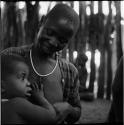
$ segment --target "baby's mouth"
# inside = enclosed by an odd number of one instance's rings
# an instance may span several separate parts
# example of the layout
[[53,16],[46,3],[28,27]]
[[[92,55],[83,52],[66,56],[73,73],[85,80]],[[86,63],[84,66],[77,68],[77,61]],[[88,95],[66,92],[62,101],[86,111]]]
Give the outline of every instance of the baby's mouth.
[[26,96],[31,96],[32,90],[31,88],[27,91]]

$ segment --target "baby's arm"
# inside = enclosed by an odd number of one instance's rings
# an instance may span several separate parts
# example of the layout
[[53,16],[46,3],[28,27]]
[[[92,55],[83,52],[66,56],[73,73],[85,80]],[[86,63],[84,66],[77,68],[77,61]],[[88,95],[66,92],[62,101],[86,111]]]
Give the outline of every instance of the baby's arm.
[[18,115],[24,119],[29,123],[31,122],[32,123],[45,123],[43,124],[47,123],[45,124],[50,123],[55,123],[56,121],[56,114],[54,108],[51,108],[53,107],[49,105],[49,107],[47,108],[45,108],[41,106],[33,104],[24,98],[16,98],[11,100],[12,104],[12,105],[14,108],[14,109]]
[[53,113],[53,117],[55,115],[55,111],[54,108],[48,101],[44,96],[43,87],[42,83],[40,87],[40,89],[37,84],[33,84],[32,88],[33,86],[32,96],[31,97],[35,102],[35,104],[43,107],[47,109],[52,113]]

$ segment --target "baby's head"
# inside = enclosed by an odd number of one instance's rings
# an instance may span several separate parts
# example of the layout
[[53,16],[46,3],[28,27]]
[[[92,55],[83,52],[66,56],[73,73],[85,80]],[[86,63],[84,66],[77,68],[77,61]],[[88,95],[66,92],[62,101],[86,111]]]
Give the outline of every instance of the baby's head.
[[2,86],[1,84],[2,90],[2,95],[4,95],[4,98],[8,98],[11,99],[9,98],[20,97],[25,97],[30,95],[29,91],[31,91],[30,82],[29,84],[28,78],[29,70],[28,66],[25,62],[25,61],[21,56],[17,55],[2,55],[1,58],[1,76]]

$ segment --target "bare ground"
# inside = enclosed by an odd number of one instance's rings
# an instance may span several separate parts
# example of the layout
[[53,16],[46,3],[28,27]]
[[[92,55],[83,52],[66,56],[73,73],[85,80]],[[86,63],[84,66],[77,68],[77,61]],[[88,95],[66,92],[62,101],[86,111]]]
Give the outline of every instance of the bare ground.
[[81,101],[81,105],[82,109],[81,112],[82,110],[81,116],[78,122],[77,123],[77,124],[90,123],[104,123],[106,120],[110,109],[111,103],[111,101],[107,100],[99,99],[97,99],[91,102]]

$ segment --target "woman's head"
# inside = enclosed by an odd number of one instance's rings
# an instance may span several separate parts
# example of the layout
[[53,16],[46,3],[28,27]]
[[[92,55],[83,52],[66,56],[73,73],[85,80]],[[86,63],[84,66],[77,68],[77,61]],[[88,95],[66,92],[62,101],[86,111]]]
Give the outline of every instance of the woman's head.
[[72,8],[65,4],[57,4],[47,15],[44,22],[39,31],[37,36],[37,40],[36,45],[39,50],[40,53],[52,54],[63,49],[75,34],[76,33],[79,26],[79,17],[75,11]]

